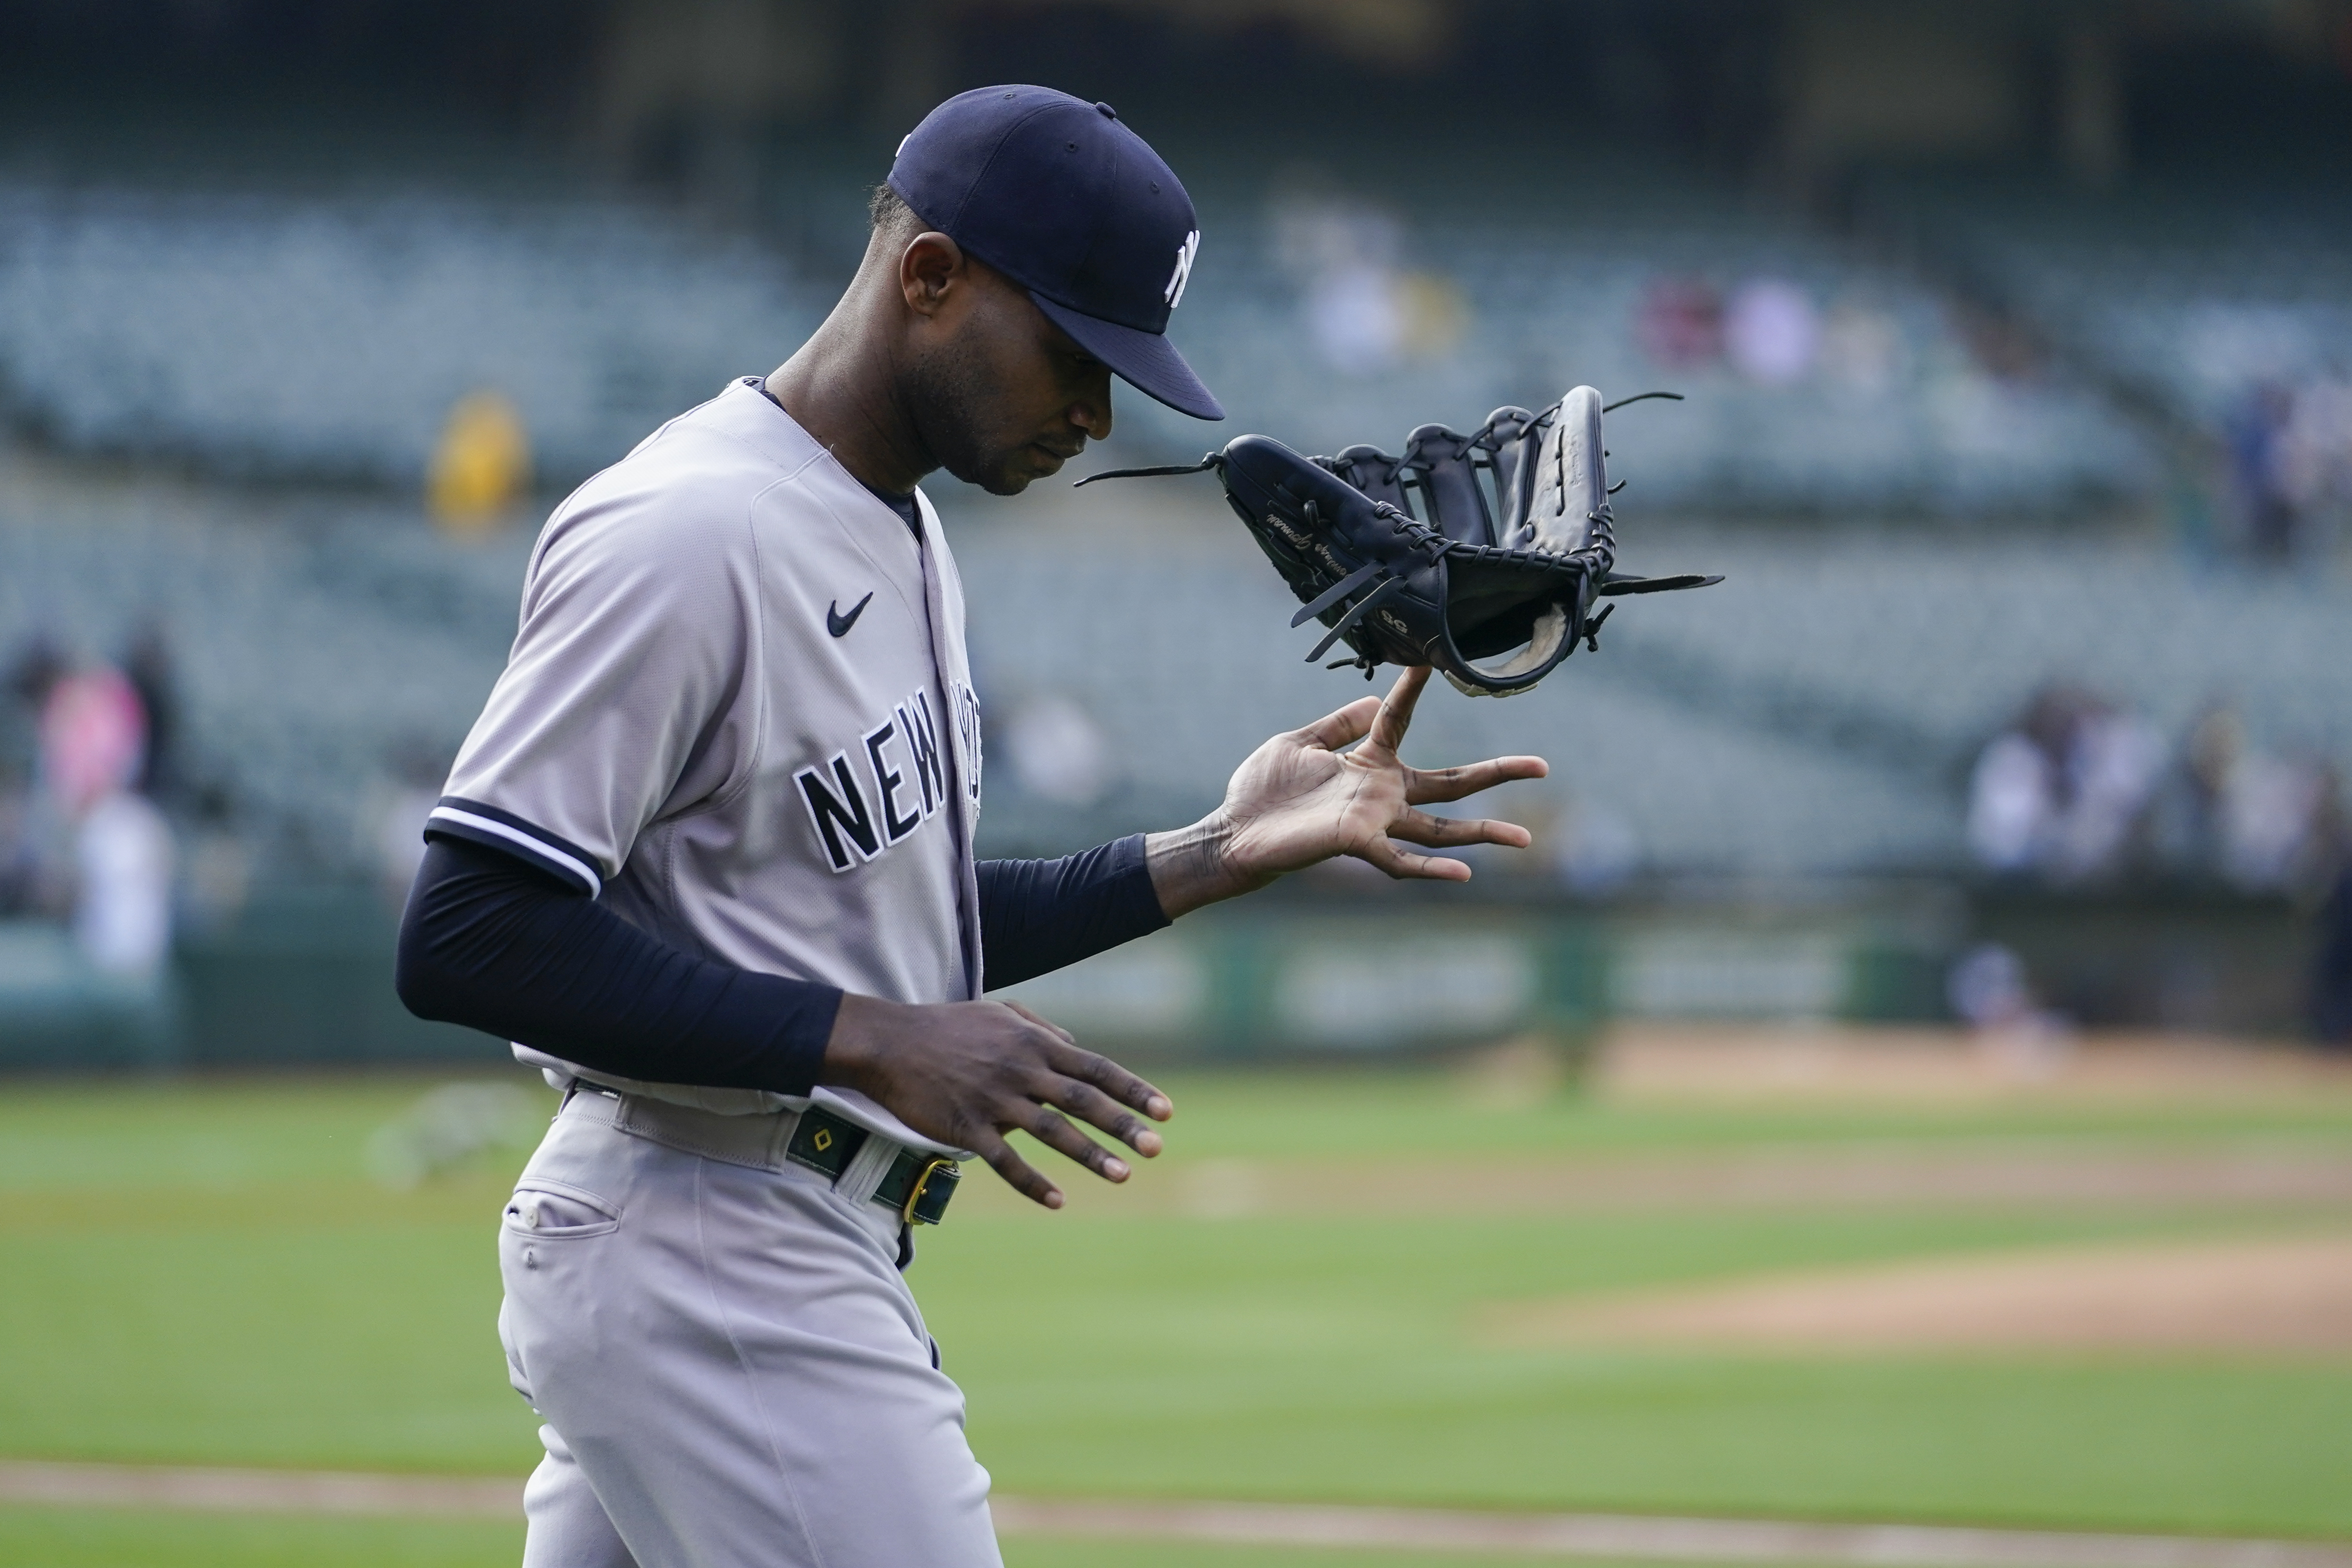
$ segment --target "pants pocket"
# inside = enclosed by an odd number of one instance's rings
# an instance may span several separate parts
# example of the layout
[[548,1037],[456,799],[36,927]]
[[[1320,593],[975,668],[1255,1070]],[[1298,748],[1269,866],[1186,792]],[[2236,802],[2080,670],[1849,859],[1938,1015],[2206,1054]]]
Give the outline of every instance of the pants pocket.
[[618,1227],[623,1215],[618,1207],[588,1190],[548,1178],[527,1175],[516,1187],[503,1214],[504,1227],[516,1234],[549,1240],[584,1238],[611,1233]]

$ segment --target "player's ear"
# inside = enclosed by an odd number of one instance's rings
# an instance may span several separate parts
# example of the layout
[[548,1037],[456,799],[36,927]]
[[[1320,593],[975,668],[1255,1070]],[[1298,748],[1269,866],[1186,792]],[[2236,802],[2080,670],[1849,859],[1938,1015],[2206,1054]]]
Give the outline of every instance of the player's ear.
[[935,315],[943,308],[953,288],[964,279],[968,264],[959,245],[950,237],[939,232],[926,232],[915,237],[899,258],[899,284],[908,307],[923,317]]

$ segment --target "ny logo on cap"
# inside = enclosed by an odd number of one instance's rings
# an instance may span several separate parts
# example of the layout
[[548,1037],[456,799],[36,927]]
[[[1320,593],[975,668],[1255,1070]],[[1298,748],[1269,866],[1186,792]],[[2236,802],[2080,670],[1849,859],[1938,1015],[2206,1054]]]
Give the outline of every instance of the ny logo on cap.
[[1171,310],[1181,303],[1199,247],[1200,234],[1196,229],[1191,232],[1178,247],[1175,266],[1170,280],[1163,292],[1163,297]]

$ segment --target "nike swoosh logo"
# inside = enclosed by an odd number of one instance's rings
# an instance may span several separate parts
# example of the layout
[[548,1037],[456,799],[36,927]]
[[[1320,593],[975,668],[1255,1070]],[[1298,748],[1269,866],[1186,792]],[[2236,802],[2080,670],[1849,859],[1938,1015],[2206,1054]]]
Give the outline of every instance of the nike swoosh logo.
[[845,636],[852,628],[874,596],[871,591],[845,616],[838,610],[837,602],[828,602],[827,625],[830,634],[836,638]]

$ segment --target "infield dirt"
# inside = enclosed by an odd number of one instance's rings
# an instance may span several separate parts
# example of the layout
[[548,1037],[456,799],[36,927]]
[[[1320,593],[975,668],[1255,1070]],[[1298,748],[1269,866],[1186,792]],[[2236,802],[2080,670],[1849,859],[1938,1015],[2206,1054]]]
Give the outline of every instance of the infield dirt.
[[1842,1103],[1986,1106],[2005,1103],[2248,1103],[2317,1097],[2352,1099],[2352,1060],[2263,1042],[2193,1036],[2126,1033],[1970,1032],[1947,1027],[1873,1026],[1815,1022],[1775,1026],[1636,1023],[1613,1026],[1599,1041],[1589,1077],[1590,1092],[1618,1103]]
[[1785,1274],[1682,1289],[1519,1303],[1488,1309],[1478,1320],[1482,1336],[1510,1345],[1646,1344],[1819,1352],[2023,1351],[2200,1353],[2336,1358],[2352,1355],[2352,1234],[2158,1245],[2084,1247]]

